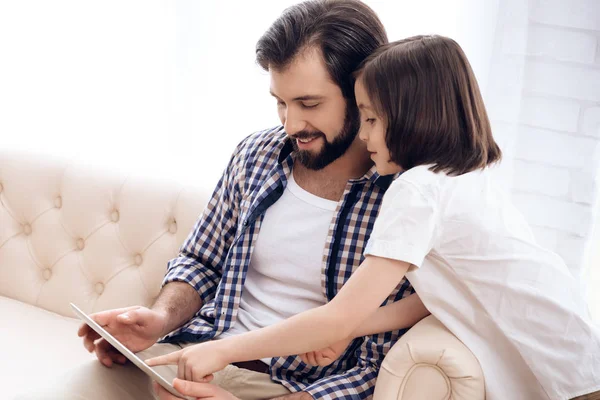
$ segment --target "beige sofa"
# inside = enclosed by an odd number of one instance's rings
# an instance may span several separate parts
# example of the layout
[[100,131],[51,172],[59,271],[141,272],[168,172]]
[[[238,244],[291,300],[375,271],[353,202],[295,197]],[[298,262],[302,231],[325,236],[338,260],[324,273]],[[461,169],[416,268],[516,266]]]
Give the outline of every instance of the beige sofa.
[[[78,325],[69,308],[69,302],[73,302],[88,312],[133,305],[151,305],[158,293],[168,260],[173,258],[202,210],[212,187],[198,190],[181,187],[173,183],[120,176],[113,173],[101,172],[46,156],[0,151],[0,380],[3,399],[9,399],[20,390],[44,383],[78,364],[92,358],[84,349],[76,333]],[[484,399],[484,384],[480,366],[470,351],[435,319],[430,316],[411,329],[391,351],[385,360],[376,388],[375,399],[471,400]]]

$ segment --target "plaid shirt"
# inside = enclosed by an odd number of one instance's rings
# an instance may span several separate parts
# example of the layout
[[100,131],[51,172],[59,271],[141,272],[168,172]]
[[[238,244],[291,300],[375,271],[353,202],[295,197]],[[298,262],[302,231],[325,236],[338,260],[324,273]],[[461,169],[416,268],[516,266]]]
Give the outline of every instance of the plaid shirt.
[[[163,285],[174,281],[187,282],[195,288],[202,299],[203,307],[191,320],[164,338],[165,342],[198,342],[212,339],[231,328],[235,322],[245,280],[254,247],[265,212],[282,195],[293,166],[291,143],[281,127],[252,134],[238,145],[205,210],[197,222],[194,229],[181,248],[179,256],[169,262]],[[343,356],[327,367],[315,367],[304,364],[297,356],[273,358],[270,367],[271,378],[293,391],[303,391],[312,395],[314,399],[367,399],[372,396],[379,367],[386,353],[404,331],[395,331],[354,340]],[[331,300],[363,260],[362,254],[374,224],[384,192],[392,181],[391,177],[379,177],[374,167],[361,178],[349,180],[331,222],[324,250],[322,272],[322,288],[324,299]],[[404,280],[387,301],[395,301],[414,292],[409,282]]]

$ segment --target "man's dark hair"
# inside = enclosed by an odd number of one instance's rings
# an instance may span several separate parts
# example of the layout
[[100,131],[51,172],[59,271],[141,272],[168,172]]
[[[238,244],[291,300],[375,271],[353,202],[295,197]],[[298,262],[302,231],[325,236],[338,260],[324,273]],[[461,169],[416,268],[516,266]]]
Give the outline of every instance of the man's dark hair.
[[451,175],[458,175],[488,166],[501,159],[501,150],[493,138],[490,124],[477,81],[465,54],[459,45],[452,39],[436,35],[432,36],[417,36],[390,43],[381,47],[368,57],[354,75],[363,83],[377,115],[383,119],[386,126],[386,142],[392,161],[406,170],[419,165],[433,164],[433,171],[445,171]]
[[339,86],[345,98],[354,101],[354,78],[352,74],[365,58],[381,45],[387,42],[387,36],[384,28],[374,11],[359,0],[312,0],[303,2],[287,8],[258,41],[256,48],[256,61],[264,69],[284,70],[298,54],[308,49],[318,48],[322,55],[329,74],[333,82]]

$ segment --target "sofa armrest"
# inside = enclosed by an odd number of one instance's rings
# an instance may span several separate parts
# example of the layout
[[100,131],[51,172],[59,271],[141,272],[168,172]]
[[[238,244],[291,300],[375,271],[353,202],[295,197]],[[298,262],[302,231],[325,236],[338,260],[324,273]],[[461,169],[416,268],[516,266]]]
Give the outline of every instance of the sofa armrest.
[[485,399],[485,388],[483,374],[479,362],[467,347],[449,331],[433,316],[428,316],[410,329],[390,350],[383,362],[379,374],[373,400],[480,400]]

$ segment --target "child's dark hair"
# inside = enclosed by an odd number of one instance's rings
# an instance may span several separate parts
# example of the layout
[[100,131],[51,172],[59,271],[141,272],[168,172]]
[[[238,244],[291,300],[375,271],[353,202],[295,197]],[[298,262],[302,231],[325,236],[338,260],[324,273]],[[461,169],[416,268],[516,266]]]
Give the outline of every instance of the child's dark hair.
[[440,36],[416,36],[381,46],[360,65],[355,75],[364,85],[376,113],[387,124],[386,141],[392,161],[406,170],[419,165],[433,164],[432,171],[444,171],[451,175],[458,175],[482,168],[501,160],[501,150],[493,139],[490,124],[476,79],[464,52],[454,40]]

